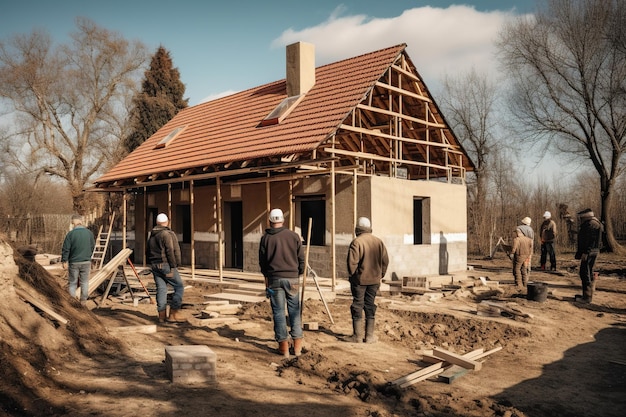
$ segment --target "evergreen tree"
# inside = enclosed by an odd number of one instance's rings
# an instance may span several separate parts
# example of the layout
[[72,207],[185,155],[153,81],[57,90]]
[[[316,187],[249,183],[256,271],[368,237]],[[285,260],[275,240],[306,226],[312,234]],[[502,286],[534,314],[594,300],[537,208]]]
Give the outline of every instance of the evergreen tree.
[[169,52],[161,45],[151,59],[150,67],[145,73],[145,78],[142,84],[142,90],[133,98],[133,107],[130,114],[131,132],[124,140],[124,146],[127,152],[131,152],[152,135],[182,109],[188,107],[188,99],[184,99],[185,86],[180,79],[179,69],[173,67],[173,63]]

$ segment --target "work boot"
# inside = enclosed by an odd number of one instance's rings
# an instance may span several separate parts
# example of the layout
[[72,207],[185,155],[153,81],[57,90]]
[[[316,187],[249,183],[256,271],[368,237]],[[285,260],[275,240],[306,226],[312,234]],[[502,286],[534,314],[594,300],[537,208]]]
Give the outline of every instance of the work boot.
[[289,340],[287,340],[279,342],[278,352],[284,357],[287,358],[289,358]]
[[293,341],[294,355],[297,357],[301,355],[302,353],[302,345],[303,339],[301,338],[297,338],[299,339],[293,339]]
[[357,319],[353,318],[353,334],[345,339],[347,342],[356,343],[362,343],[364,339],[364,331],[362,319]]
[[165,308],[164,310],[158,311],[158,323],[160,323],[161,324],[166,322],[167,314],[167,312]]
[[182,315],[182,314],[179,309],[171,309],[170,312],[167,322],[177,323],[183,323],[187,321]]
[[545,271],[545,264],[541,264],[540,269],[542,270],[540,271]]
[[366,329],[365,343],[375,343],[377,342],[377,338],[375,335],[375,319],[373,318],[367,318],[366,321],[366,326],[365,331]]

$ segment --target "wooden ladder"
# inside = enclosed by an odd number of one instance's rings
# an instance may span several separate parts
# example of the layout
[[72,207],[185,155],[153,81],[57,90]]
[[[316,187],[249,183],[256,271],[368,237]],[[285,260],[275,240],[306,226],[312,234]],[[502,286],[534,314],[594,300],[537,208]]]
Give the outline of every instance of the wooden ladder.
[[102,268],[103,263],[110,239],[111,234],[112,230],[113,222],[115,216],[115,212],[113,212],[110,217],[108,229],[106,232],[103,232],[103,225],[100,226],[96,240],[94,250],[91,257],[92,265],[92,269],[98,270]]

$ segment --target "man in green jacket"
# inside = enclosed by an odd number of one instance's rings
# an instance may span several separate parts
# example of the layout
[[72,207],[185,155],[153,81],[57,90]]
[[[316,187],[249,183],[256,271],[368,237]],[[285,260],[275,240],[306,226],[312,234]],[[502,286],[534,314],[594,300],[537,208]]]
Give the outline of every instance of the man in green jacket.
[[81,291],[80,296],[80,300],[83,304],[87,301],[89,294],[89,278],[91,267],[91,260],[95,245],[95,239],[92,232],[83,225],[83,216],[77,214],[72,216],[71,220],[73,228],[66,236],[63,243],[61,260],[63,269],[68,269],[69,292],[73,298],[76,296],[77,285],[79,278]]
[[367,217],[360,217],[355,228],[356,238],[351,242],[347,257],[347,266],[353,301],[350,309],[353,323],[353,335],[348,338],[349,342],[359,343],[363,342],[363,331],[362,316],[364,310],[366,319],[365,330],[365,343],[373,343],[378,340],[374,333],[375,327],[375,315],[376,311],[375,298],[379,288],[381,279],[385,276],[389,262],[388,253],[382,240],[372,234],[371,223]]

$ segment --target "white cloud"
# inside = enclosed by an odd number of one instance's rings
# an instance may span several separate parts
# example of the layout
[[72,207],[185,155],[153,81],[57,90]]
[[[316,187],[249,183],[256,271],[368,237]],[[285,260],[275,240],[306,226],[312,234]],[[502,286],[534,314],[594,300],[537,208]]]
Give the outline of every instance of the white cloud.
[[400,16],[389,18],[370,18],[364,15],[340,16],[343,11],[341,7],[337,8],[327,20],[318,25],[300,30],[288,29],[272,42],[272,47],[278,48],[299,41],[305,41],[314,44],[316,49],[316,66],[322,65],[387,47],[403,43],[407,43],[407,51],[422,76],[430,88],[441,80],[445,74],[464,72],[473,67],[482,72],[492,73],[497,71],[494,42],[504,23],[518,16],[511,12],[494,11],[488,12],[480,12],[469,6],[452,6],[447,8],[422,7],[405,10]]
[[209,95],[200,100],[198,104],[211,101],[237,93],[238,91],[232,90],[228,90],[226,91],[225,91]]

